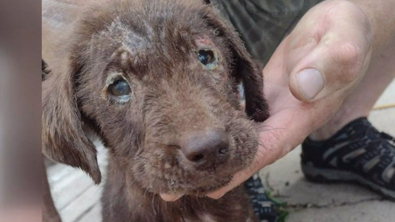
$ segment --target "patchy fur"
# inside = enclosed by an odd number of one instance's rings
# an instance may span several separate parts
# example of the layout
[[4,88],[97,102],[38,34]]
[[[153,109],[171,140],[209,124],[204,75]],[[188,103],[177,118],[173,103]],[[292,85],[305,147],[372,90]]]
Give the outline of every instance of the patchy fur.
[[[205,194],[227,184],[234,173],[249,166],[258,146],[257,128],[252,120],[261,121],[267,118],[268,112],[263,96],[261,73],[257,70],[236,34],[211,6],[195,0],[111,0],[92,3],[75,21],[70,32],[66,34],[62,47],[57,48],[57,61],[47,65],[51,72],[43,83],[43,153],[54,160],[83,169],[98,183],[102,180],[96,158],[96,149],[86,135],[86,129],[95,131],[109,150],[108,177],[102,198],[103,208],[103,221],[169,222],[188,221],[196,222],[207,220],[221,222],[230,221],[243,222],[254,217],[248,199],[240,186],[218,200],[208,199]],[[226,141],[226,157],[220,162],[215,159],[203,168],[197,168],[197,161],[186,158],[184,141],[201,132],[215,132],[211,129],[221,132]],[[130,86],[130,94],[121,98],[115,97],[108,92],[115,79],[121,79]],[[212,50],[216,62],[206,66],[198,59],[198,50]],[[163,202],[157,195],[161,192],[186,195],[173,203]],[[245,112],[240,108],[237,87],[239,82],[244,83],[246,102]]]

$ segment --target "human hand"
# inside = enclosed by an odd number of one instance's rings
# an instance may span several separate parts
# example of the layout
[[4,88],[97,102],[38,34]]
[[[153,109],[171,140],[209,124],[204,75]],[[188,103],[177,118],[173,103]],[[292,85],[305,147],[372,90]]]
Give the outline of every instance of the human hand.
[[[235,174],[231,182],[226,186],[206,196],[216,199],[221,197],[227,192],[242,183],[261,168],[274,162],[288,153],[299,144],[313,131],[327,122],[340,106],[343,100],[360,81],[365,73],[370,61],[372,46],[370,24],[365,14],[355,5],[347,1],[336,0],[322,2],[308,11],[299,22],[289,36],[285,38],[276,50],[263,70],[265,95],[270,108],[270,117],[262,125],[260,135],[261,144],[253,162],[250,167]],[[173,201],[179,197],[165,194],[161,194],[162,200]]]

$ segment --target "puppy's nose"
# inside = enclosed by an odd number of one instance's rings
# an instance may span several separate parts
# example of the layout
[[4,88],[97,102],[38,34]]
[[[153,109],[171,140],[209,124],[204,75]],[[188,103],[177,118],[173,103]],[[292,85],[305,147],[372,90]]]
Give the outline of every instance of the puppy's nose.
[[229,155],[229,137],[227,133],[223,130],[218,128],[211,128],[199,131],[194,131],[186,133],[180,138],[180,146],[183,153],[188,160],[199,170],[205,170],[209,168],[222,163],[226,161]]

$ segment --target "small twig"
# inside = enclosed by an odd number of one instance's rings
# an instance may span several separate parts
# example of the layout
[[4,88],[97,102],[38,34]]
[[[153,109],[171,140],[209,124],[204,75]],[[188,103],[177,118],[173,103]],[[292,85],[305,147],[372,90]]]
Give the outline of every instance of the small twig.
[[395,108],[395,103],[391,103],[393,104],[388,104],[376,106],[372,109],[374,110],[380,110],[384,109]]

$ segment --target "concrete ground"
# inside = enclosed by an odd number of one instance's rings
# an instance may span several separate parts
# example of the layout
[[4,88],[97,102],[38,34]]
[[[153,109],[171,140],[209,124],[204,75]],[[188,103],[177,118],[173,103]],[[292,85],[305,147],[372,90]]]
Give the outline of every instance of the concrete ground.
[[[290,213],[285,222],[380,222],[395,221],[395,201],[385,200],[380,196],[364,188],[355,185],[343,184],[320,184],[308,182],[303,176],[300,166],[300,155],[301,151],[300,146],[286,156],[275,163],[261,170],[260,175],[266,189],[270,191],[275,198],[288,202],[285,210]],[[374,126],[380,130],[395,136],[395,107],[390,108],[373,110],[368,118]],[[395,79],[384,93],[376,104],[378,108],[387,106],[395,103]]]

